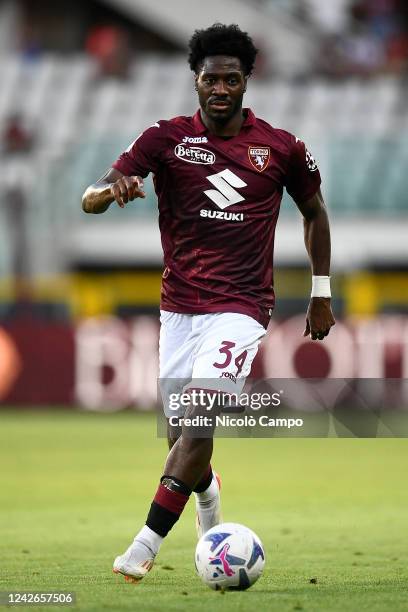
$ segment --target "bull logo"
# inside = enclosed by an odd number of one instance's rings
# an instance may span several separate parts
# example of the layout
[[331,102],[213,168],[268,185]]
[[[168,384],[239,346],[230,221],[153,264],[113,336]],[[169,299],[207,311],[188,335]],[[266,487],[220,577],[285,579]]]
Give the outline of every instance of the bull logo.
[[258,172],[264,171],[268,165],[270,157],[270,147],[262,147],[250,146],[248,149],[248,157],[251,164]]

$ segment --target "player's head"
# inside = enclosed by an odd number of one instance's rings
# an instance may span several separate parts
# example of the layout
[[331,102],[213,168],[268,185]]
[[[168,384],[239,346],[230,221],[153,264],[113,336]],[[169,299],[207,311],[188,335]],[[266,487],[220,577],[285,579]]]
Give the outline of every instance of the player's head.
[[257,51],[250,36],[236,25],[225,25],[217,23],[207,29],[195,31],[189,43],[189,64],[195,75],[195,81],[201,107],[206,114],[216,121],[227,122],[242,106],[242,99],[246,88],[247,80],[253,70]]

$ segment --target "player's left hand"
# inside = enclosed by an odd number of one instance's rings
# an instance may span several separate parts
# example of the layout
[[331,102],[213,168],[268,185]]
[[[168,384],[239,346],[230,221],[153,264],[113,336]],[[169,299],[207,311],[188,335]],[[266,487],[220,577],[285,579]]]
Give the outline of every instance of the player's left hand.
[[306,327],[303,336],[306,337],[310,335],[312,340],[322,340],[329,334],[331,326],[335,325],[335,320],[331,308],[331,298],[313,297],[310,301],[307,312],[306,319]]

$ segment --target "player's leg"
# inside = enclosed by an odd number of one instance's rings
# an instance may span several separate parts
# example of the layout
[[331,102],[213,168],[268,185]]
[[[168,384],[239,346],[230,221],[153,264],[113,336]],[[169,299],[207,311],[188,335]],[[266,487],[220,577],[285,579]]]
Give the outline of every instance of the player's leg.
[[[201,317],[202,332],[198,344],[194,361],[192,387],[216,390],[221,388],[228,393],[239,395],[242,390],[265,330],[259,323],[250,317],[234,313],[220,313]],[[210,461],[212,453],[212,437],[208,439],[194,438],[182,436],[173,445],[166,464],[165,473],[171,473],[180,480],[188,483],[195,493],[199,536],[220,521],[220,480],[212,471]],[[203,468],[201,479],[193,485],[198,473]]]
[[[206,531],[212,527],[222,522],[220,493],[221,485],[221,479],[218,473],[214,472],[210,462],[202,477],[193,489],[196,503],[196,527],[198,538]],[[181,435],[181,427],[175,428],[168,425],[168,442],[169,449],[170,451]]]
[[[215,321],[211,325],[211,333],[206,335],[205,339],[202,343],[193,367],[193,379],[212,377],[214,380],[226,382],[223,390],[239,396],[251,369],[252,362],[257,352],[261,340],[265,333],[265,329],[256,321],[250,317],[234,313],[220,313],[214,316]],[[214,473],[207,489],[195,489],[195,496],[197,515],[196,527],[199,537],[213,526],[222,522],[220,502],[220,478]],[[225,372],[232,374],[232,378],[225,378]]]
[[[139,580],[149,571],[163,539],[178,520],[194,487],[202,485],[198,493],[197,508],[203,517],[202,530],[206,531],[215,515],[214,508],[210,509],[211,503],[214,499],[209,490],[214,480],[208,471],[213,448],[212,435],[200,438],[191,438],[183,427],[182,434],[172,446],[159,487],[153,500],[145,525],[136,537],[134,543],[122,556],[117,558],[114,565],[114,570],[133,578]],[[243,386],[244,378],[249,372],[251,363],[265,330],[255,321],[249,317],[223,313],[215,315],[203,315],[207,320],[206,325],[200,324],[200,332],[198,340],[194,335],[194,328],[188,339],[196,346],[193,373],[193,380],[213,379],[214,386],[206,387],[207,391],[217,391],[220,385],[218,378],[223,378],[218,369],[231,372],[225,369],[232,363],[236,370],[223,380],[224,386],[230,386],[230,381],[235,380],[231,393]],[[221,362],[216,361],[220,353],[228,357]],[[191,353],[190,342],[186,342],[187,355]],[[199,500],[202,494],[211,498]],[[227,335],[235,340],[222,340]],[[200,405],[199,410],[206,410],[206,405]]]
[[[124,575],[127,580],[137,582],[150,570],[165,535],[178,518],[189,496],[184,493],[167,494],[165,487],[160,483],[149,513],[150,518],[135,537],[133,542],[123,554],[117,557],[114,562],[113,571]],[[192,348],[191,330],[192,324],[192,317],[176,313],[162,312],[161,317],[160,344],[160,378],[163,383],[161,394],[165,395],[172,391],[181,392],[186,381],[191,379],[192,365],[191,358]],[[157,529],[156,524],[160,522],[160,517],[164,512],[165,518],[164,525]],[[167,415],[168,407],[164,406]]]

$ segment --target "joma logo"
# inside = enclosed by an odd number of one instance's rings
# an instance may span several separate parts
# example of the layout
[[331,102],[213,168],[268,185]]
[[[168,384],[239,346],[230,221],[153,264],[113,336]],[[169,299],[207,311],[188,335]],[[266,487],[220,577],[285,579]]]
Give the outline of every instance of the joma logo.
[[185,136],[183,139],[183,143],[196,144],[205,143],[209,142],[208,141],[207,137],[204,136],[194,137]]

